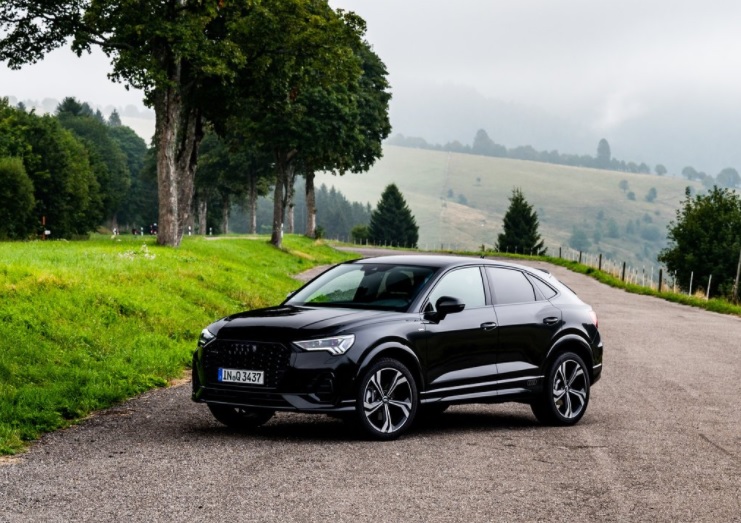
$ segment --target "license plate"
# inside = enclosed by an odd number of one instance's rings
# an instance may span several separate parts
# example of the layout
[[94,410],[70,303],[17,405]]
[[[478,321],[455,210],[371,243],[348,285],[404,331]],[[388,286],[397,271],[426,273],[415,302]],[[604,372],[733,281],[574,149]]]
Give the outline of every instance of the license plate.
[[263,385],[264,383],[264,371],[232,369],[218,368],[218,381],[221,382],[242,383],[246,384]]

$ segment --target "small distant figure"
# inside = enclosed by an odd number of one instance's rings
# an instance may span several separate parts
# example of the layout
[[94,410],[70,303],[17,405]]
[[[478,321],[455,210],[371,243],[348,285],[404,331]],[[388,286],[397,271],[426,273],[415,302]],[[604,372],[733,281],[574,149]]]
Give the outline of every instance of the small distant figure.
[[118,229],[119,228],[115,227],[113,229],[113,235],[116,236],[119,234]]
[[209,227],[209,236],[212,236],[213,234],[213,228],[211,227]]
[[192,228],[189,224],[188,229],[188,236],[191,236],[192,234]]
[[134,235],[138,235],[138,230],[136,228],[132,228],[132,234]]

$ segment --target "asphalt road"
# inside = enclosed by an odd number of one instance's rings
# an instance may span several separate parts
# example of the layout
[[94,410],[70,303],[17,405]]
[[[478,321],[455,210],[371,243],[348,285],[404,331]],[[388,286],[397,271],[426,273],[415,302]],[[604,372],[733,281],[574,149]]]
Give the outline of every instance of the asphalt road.
[[155,391],[94,416],[78,426],[46,436],[25,455],[0,461],[0,522],[90,521],[372,521],[376,522],[533,521],[562,522],[602,521],[741,522],[741,320],[616,290],[559,268],[548,267],[597,310],[605,345],[604,377],[593,389],[589,410],[579,425],[571,428],[540,427],[526,405],[456,406],[431,423],[419,426],[397,442],[381,443],[361,440],[344,423],[321,416],[279,414],[253,435],[234,434],[213,420],[205,406],[189,402],[189,384]]

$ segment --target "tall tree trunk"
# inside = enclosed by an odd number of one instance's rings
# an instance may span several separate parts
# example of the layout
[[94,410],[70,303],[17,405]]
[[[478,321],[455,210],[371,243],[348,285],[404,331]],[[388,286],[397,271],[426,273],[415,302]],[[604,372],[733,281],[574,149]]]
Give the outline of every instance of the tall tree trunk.
[[307,219],[305,236],[312,238],[316,238],[316,199],[314,183],[315,174],[310,171],[305,175],[306,181],[305,189],[306,197]]
[[207,235],[207,200],[203,196],[198,202],[198,209],[199,231],[201,235]]
[[[176,166],[176,145],[178,122],[181,109],[181,97],[173,85],[156,91],[154,96],[155,100],[156,130],[155,140],[157,145],[157,174],[159,205],[157,242],[161,245],[178,246],[180,242],[180,233],[178,229],[178,188]],[[179,80],[179,67],[176,75]]]
[[229,195],[224,195],[222,198],[222,228],[223,234],[228,234],[229,226],[230,201]]
[[256,176],[250,176],[249,189],[249,203],[250,225],[250,234],[256,234],[257,230],[257,180]]
[[295,150],[285,153],[276,150],[276,175],[274,197],[274,204],[271,243],[278,248],[282,247],[283,228],[285,219],[285,212],[288,201],[288,193],[293,184],[294,176],[294,168],[291,161],[298,151]]
[[165,87],[157,89],[153,94],[153,101],[156,115],[155,140],[157,147],[157,173],[159,204],[157,244],[175,247],[179,246],[187,222],[192,214],[193,197],[198,145],[203,137],[202,120],[199,110],[187,107],[183,100],[182,64],[166,50],[160,58],[162,62],[170,64],[169,84]]

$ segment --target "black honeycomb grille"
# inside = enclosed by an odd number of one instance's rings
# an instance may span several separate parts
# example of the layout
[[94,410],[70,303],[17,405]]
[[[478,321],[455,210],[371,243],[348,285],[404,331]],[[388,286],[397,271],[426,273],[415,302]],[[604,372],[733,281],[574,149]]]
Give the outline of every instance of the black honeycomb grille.
[[[265,372],[265,384],[257,387],[266,387],[273,388],[279,385],[290,363],[290,350],[281,344],[260,342],[224,341],[218,340],[206,348],[204,356],[204,363],[207,380],[212,383],[218,383],[218,368],[241,369]],[[236,385],[242,387],[252,385]]]

